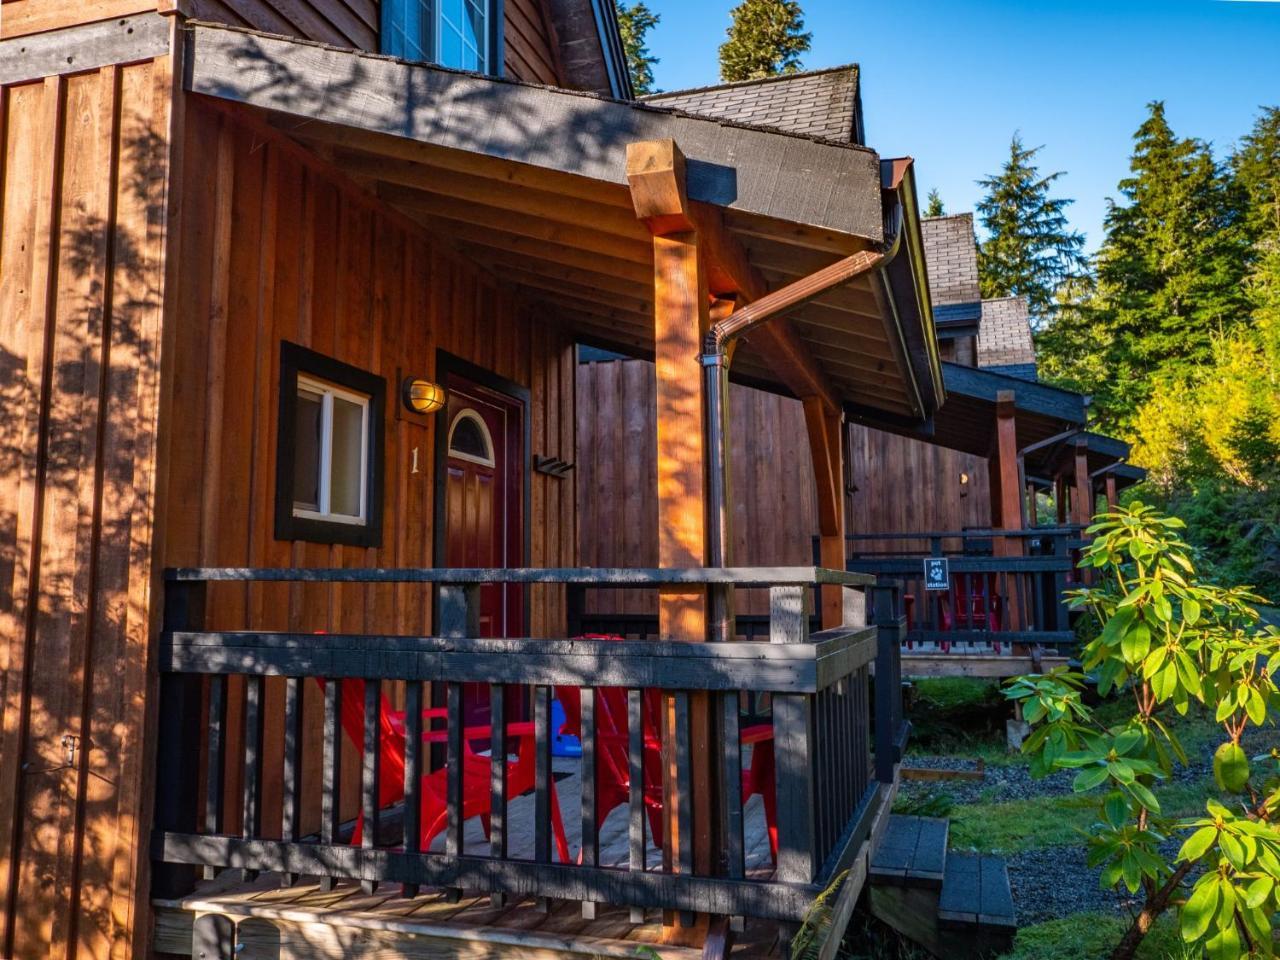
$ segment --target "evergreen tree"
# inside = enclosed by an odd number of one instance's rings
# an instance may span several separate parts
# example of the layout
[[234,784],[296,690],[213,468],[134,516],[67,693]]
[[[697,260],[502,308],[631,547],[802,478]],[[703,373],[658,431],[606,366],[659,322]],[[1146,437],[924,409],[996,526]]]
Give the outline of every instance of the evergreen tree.
[[1041,148],[1026,148],[1016,133],[1011,140],[1009,157],[999,173],[977,182],[987,191],[977,208],[988,238],[979,245],[979,270],[983,298],[1026,295],[1034,318],[1045,318],[1052,312],[1056,288],[1066,279],[1083,272],[1086,265],[1082,254],[1084,236],[1069,229],[1065,209],[1073,200],[1050,197],[1050,189],[1062,172],[1041,176],[1033,160]]
[[653,13],[643,0],[639,0],[631,6],[617,2],[617,19],[634,93],[639,97],[655,92],[653,66],[660,61],[651,55],[646,45],[647,32],[660,22],[660,15]]
[[728,83],[794,73],[801,69],[799,56],[810,49],[811,34],[804,32],[803,13],[797,0],[744,0],[731,11],[732,22],[727,32],[727,39],[719,48],[721,78]]
[[1231,162],[1234,178],[1246,205],[1244,223],[1251,249],[1250,266],[1247,288],[1254,311],[1255,321],[1276,377],[1280,379],[1280,107],[1272,107],[1263,111],[1249,134],[1244,137]]
[[923,216],[928,217],[938,217],[946,215],[943,202],[937,189],[935,188],[928,193],[926,200],[926,206],[923,212]]
[[1149,116],[1136,133],[1130,175],[1118,184],[1123,203],[1111,201],[1105,222],[1106,235],[1098,256],[1099,320],[1112,347],[1108,367],[1113,382],[1098,384],[1102,402],[1123,419],[1150,395],[1150,384],[1157,378],[1176,378],[1212,360],[1214,337],[1228,333],[1248,316],[1242,283],[1248,260],[1240,213],[1240,192],[1216,162],[1205,142],[1175,137],[1165,118],[1162,102],[1149,103]]

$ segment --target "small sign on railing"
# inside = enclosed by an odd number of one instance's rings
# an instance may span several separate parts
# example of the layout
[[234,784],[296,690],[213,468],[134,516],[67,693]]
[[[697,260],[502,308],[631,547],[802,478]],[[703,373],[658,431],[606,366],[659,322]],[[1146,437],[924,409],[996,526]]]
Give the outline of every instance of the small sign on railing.
[[949,566],[948,559],[944,557],[928,557],[923,560],[924,580],[925,591],[944,591],[950,588],[949,576]]

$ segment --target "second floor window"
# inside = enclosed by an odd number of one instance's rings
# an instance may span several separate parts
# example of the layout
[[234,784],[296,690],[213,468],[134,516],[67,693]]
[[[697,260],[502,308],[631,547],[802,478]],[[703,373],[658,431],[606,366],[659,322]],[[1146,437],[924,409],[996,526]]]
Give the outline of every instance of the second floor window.
[[495,73],[492,51],[494,46],[493,0],[383,0],[382,25],[382,51],[405,59],[435,62],[443,66],[483,73]]

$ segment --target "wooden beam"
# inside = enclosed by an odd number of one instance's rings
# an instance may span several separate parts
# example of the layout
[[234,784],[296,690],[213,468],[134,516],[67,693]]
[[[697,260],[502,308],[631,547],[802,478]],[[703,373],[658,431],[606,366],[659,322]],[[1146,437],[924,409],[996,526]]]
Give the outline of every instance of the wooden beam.
[[[501,184],[513,189],[532,190],[591,203],[612,206],[632,217],[632,205],[626,185],[605,184],[578,176],[520,164],[463,150],[348,127],[314,123],[307,120],[271,113],[267,121],[283,133],[304,142],[326,144],[333,148],[335,156],[367,157],[371,163],[390,161],[394,164],[388,168],[394,179],[404,170],[427,166],[437,175],[444,171],[460,175],[468,180],[479,178]],[[405,161],[407,166],[394,165],[396,161]]]
[[645,223],[654,236],[659,237],[675,233],[689,233],[695,230],[686,185],[686,165],[684,155],[672,139],[662,139],[628,144],[626,154],[626,174],[637,219]]
[[[1016,397],[1014,391],[1001,391],[997,396],[995,431],[992,452],[988,459],[989,481],[991,501],[991,522],[994,527],[1006,530],[1020,530],[1024,528],[1021,494],[1021,484],[1017,449],[1016,412]],[[1023,551],[1022,538],[996,537],[993,543],[993,551],[996,556],[1020,556]],[[1009,598],[1009,618],[1013,629],[1021,629],[1020,611],[1015,595]]]
[[[651,273],[644,282],[610,273],[583,270],[577,267],[527,256],[498,248],[463,242],[457,242],[452,245],[464,256],[473,262],[487,265],[494,269],[495,275],[501,278],[509,269],[529,273],[545,278],[550,282],[563,282],[567,284],[589,285],[603,296],[614,294],[651,303],[653,286]],[[442,229],[438,222],[433,230]],[[417,229],[425,229],[422,224],[417,224]],[[651,326],[652,312],[650,308],[649,321]]]
[[387,159],[345,149],[331,151],[332,162],[353,176],[360,176],[405,189],[424,191],[487,207],[517,212],[572,226],[581,226],[641,243],[647,243],[649,235],[630,210],[611,204],[551,191],[454,171],[411,160]]
[[[147,60],[170,53],[170,20],[154,12],[154,2],[140,4],[138,0],[85,0],[72,5],[43,0],[4,3],[0,26],[0,84],[12,84],[56,75],[90,70],[113,64]],[[89,23],[83,22],[94,18],[94,7],[106,21]],[[150,8],[150,13],[140,12],[139,6]]]
[[[802,400],[817,490],[820,560],[822,566],[843,571],[845,564],[845,533],[843,441],[844,425],[842,413],[827,408],[816,394]],[[840,626],[844,623],[843,589],[837,585],[821,589],[821,623],[824,630]]]
[[[918,677],[979,677],[996,679],[1017,676],[1037,671],[1037,665],[1031,656],[1010,656],[975,654],[945,654],[911,653],[902,655],[902,674],[903,678]],[[1067,657],[1044,656],[1039,659],[1039,671],[1046,673],[1055,668],[1068,665]]]
[[[693,204],[688,214],[701,236],[706,238],[708,252],[715,267],[712,290],[718,295],[740,294],[739,305],[764,301],[772,295],[764,278],[752,264],[746,251],[726,228],[721,211],[703,204]],[[776,316],[756,331],[784,383],[799,397],[818,396],[830,410],[838,410],[840,406],[837,395],[825,374],[786,316]],[[799,298],[788,310],[808,301]]]
[[402,214],[416,222],[430,233],[452,242],[467,243],[477,247],[488,248],[516,255],[530,264],[540,261],[572,267],[583,280],[595,273],[612,275],[636,282],[652,277],[652,269],[646,264],[600,255],[575,247],[498,232],[481,227],[446,220],[419,212],[411,214],[402,210]]
[[1118,505],[1118,494],[1116,478],[1114,473],[1108,472],[1105,476],[1105,491],[1107,506],[1109,511],[1113,511],[1117,509]]
[[[529,213],[514,209],[486,205],[475,200],[381,182],[377,187],[377,193],[384,200],[406,211],[417,212],[502,233],[508,233],[536,240],[582,249],[602,255],[638,262],[646,262],[651,255],[651,242],[647,235],[628,238],[594,228],[594,222],[586,211],[576,211],[580,217],[574,222],[565,217],[553,218],[541,212]],[[573,208],[560,197],[557,205],[562,209]]]

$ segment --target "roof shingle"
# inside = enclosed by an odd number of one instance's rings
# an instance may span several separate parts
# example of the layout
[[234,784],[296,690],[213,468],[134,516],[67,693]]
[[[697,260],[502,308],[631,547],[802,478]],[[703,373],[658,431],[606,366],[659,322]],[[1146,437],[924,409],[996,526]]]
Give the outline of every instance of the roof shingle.
[[644,102],[659,106],[668,106],[690,113],[847,143],[863,143],[857,65],[849,65],[816,71],[679,91],[664,92],[643,98]]

